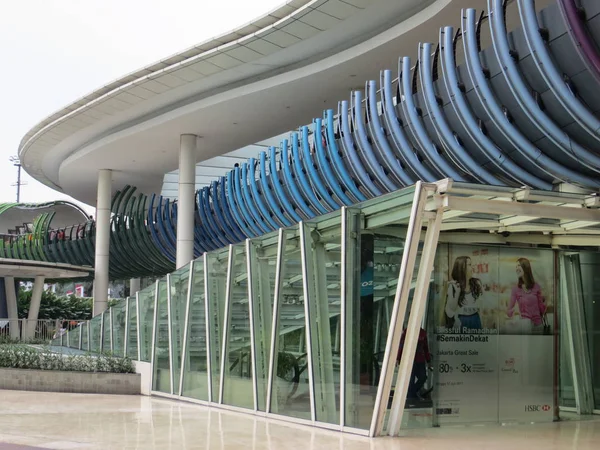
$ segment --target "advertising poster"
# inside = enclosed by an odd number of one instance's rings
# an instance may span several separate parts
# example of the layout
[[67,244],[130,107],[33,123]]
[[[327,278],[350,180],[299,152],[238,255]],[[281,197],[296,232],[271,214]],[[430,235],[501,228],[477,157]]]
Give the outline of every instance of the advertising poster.
[[439,248],[436,270],[435,302],[434,359],[435,376],[434,405],[439,424],[478,422],[533,421],[553,420],[553,374],[554,360],[552,328],[554,309],[554,256],[552,251],[532,249],[508,249],[493,247],[450,246]]

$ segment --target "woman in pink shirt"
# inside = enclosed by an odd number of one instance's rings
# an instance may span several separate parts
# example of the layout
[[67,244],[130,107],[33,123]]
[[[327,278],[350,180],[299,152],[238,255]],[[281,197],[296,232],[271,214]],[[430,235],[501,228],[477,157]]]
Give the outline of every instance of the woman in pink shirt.
[[532,325],[532,334],[541,334],[543,331],[543,317],[546,311],[545,299],[542,293],[542,289],[533,277],[530,260],[524,258],[519,258],[516,267],[516,272],[518,279],[517,285],[513,287],[509,306],[507,312],[508,317],[513,317],[515,307],[518,303],[518,308],[521,318],[530,320]]

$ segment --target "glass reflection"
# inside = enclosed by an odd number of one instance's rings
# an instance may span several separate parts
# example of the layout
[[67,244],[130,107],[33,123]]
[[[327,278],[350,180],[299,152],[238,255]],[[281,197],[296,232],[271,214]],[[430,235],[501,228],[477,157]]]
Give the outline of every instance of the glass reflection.
[[99,314],[93,318],[90,322],[90,351],[92,352],[99,353],[101,350],[101,335],[102,321],[103,315]]
[[165,278],[158,283],[157,314],[157,323],[156,338],[154,350],[154,367],[153,390],[167,393],[171,392],[170,368],[169,353],[169,340],[168,311],[167,292],[168,286]]
[[192,291],[190,300],[187,336],[187,341],[183,379],[182,395],[186,397],[190,397],[202,400],[208,400],[208,374],[207,357],[206,324],[206,314],[204,272],[204,263],[202,258],[194,262],[193,271]]
[[173,379],[173,393],[178,394],[179,390],[183,345],[183,336],[189,284],[189,278],[190,264],[179,269],[170,276],[170,292],[171,298],[170,305],[171,309],[170,313],[171,331],[171,348]]
[[130,297],[128,305],[128,335],[126,336],[127,342],[127,354],[126,356],[134,360],[138,359],[138,351],[137,328],[137,316],[136,297]]
[[276,259],[276,246],[272,245],[269,249],[262,248],[261,243],[253,241],[249,246],[250,252],[253,300],[253,328],[255,348],[256,377],[258,410],[265,411],[266,407],[268,383],[268,372],[270,356],[270,348],[275,279]]
[[249,408],[254,408],[254,400],[252,376],[252,362],[250,334],[250,307],[248,295],[248,279],[246,255],[244,244],[240,244],[233,247],[233,260],[230,293],[228,301],[228,309],[227,326],[225,335],[227,340],[225,350],[223,403],[230,405]]
[[112,353],[117,356],[123,356],[124,354],[125,321],[125,313],[126,301],[124,300],[115,305],[112,309],[112,329],[113,349]]
[[305,316],[300,241],[294,232],[295,227],[284,232],[286,242],[283,248],[281,280],[281,292],[278,304],[279,310],[274,352],[277,356],[274,361],[273,375],[273,384],[271,396],[271,412],[278,414],[311,420],[310,397],[310,389],[309,384]]
[[208,274],[208,316],[210,347],[210,365],[212,374],[211,379],[211,394],[213,402],[219,402],[220,374],[220,369],[223,333],[222,328],[224,320],[226,297],[226,293],[228,258],[228,251],[221,251],[223,252],[207,254]]
[[151,362],[152,341],[154,322],[154,314],[155,302],[156,284],[155,283],[138,293],[139,308],[140,320],[139,319],[140,327],[139,333],[140,339],[140,361]]
[[106,353],[107,351],[108,353],[112,352],[112,331],[110,315],[111,315],[111,308],[102,313],[103,319],[103,324],[102,347],[102,351]]

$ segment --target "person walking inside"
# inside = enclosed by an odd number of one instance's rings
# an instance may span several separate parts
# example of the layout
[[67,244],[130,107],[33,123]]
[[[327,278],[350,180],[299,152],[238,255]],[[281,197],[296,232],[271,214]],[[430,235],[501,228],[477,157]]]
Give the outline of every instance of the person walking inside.
[[[415,353],[413,365],[407,396],[407,400],[424,400],[419,394],[427,379],[427,367],[431,368],[431,356],[428,345],[427,332],[422,328],[420,328],[417,345]],[[401,335],[401,341],[397,358],[397,362],[399,363],[404,347],[406,336],[406,327]]]

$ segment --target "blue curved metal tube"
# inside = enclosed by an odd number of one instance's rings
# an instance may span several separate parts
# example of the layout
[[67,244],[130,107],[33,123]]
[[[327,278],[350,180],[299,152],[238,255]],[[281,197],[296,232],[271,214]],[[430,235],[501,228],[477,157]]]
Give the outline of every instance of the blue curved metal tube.
[[348,102],[344,100],[338,103],[338,121],[341,121],[341,138],[340,142],[343,150],[350,162],[349,166],[357,180],[359,180],[364,188],[370,195],[371,198],[379,196],[383,194],[383,191],[373,182],[371,178],[363,168],[363,165],[357,152],[355,146],[352,133],[349,124],[349,107]]
[[[401,186],[407,186],[412,184],[416,181],[408,175],[397,158],[388,141],[381,123],[377,106],[377,84],[374,80],[370,80],[367,84],[366,93],[366,105],[369,116],[368,126],[375,147],[378,151],[382,160],[384,160],[390,173]],[[426,180],[431,182],[434,178]],[[380,87],[383,91],[383,86]]]
[[507,84],[516,101],[537,128],[549,138],[565,155],[572,159],[574,163],[582,165],[600,174],[600,157],[579,144],[561,129],[545,112],[540,109],[510,53],[510,49],[505,29],[503,5],[501,0],[488,0],[489,9],[491,13],[489,22],[491,30],[492,44]]
[[314,129],[314,140],[317,152],[316,153],[316,158],[325,182],[343,204],[348,205],[353,204],[340,185],[340,180],[335,175],[326,156],[326,151],[323,144],[323,136],[322,119],[318,118],[313,121]]
[[281,157],[283,165],[283,175],[287,186],[294,198],[295,202],[298,207],[307,218],[313,218],[316,214],[311,208],[304,196],[300,191],[292,173],[291,162],[293,158],[289,151],[288,139],[284,139],[282,142],[282,147],[281,149],[282,153]]
[[391,192],[396,190],[403,185],[393,181],[388,177],[373,151],[371,146],[368,140],[362,117],[363,108],[362,103],[362,92],[358,91],[354,91],[353,102],[353,119],[356,128],[357,144],[361,151],[370,172],[387,192]]
[[[592,185],[596,185],[600,182],[562,165],[545,154],[528,140],[515,125],[511,124],[500,107],[498,99],[485,77],[477,49],[476,30],[476,10],[468,9],[463,13],[462,26],[466,33],[463,39],[463,45],[466,57],[467,70],[472,80],[475,91],[483,107],[507,140],[512,143],[515,149],[519,152],[541,171],[547,173],[553,178],[561,180]],[[553,185],[547,181],[538,178],[532,186],[537,188],[551,190]]]
[[435,145],[429,137],[417,113],[417,108],[414,102],[413,94],[411,84],[411,61],[410,57],[404,57],[399,59],[398,70],[402,99],[400,103],[405,116],[408,120],[408,128],[413,134],[417,143],[421,148],[433,167],[443,176],[450,177],[457,181],[465,181],[464,176],[441,155],[439,154]]
[[270,180],[273,187],[274,185],[274,191],[279,201],[279,202],[287,213],[288,217],[291,221],[300,222],[301,218],[292,204],[280,181],[279,176],[280,171],[277,167],[277,153],[275,147],[270,147],[269,151],[270,171]]
[[260,177],[262,189],[266,196],[269,204],[274,214],[282,224],[286,227],[291,225],[292,223],[289,219],[285,214],[282,206],[278,202],[273,194],[269,185],[269,181],[266,170],[266,153],[261,151],[260,156]]
[[367,199],[357,186],[349,172],[343,160],[340,156],[335,134],[334,114],[333,110],[329,109],[326,112],[327,147],[330,159],[333,161],[333,167],[336,172],[338,177],[344,184],[349,194],[353,196],[356,202],[363,201]]

